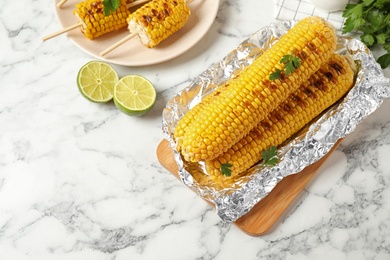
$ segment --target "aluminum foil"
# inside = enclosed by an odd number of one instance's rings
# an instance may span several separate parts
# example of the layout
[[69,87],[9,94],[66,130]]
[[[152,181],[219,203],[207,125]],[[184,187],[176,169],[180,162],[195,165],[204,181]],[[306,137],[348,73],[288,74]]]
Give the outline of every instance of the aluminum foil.
[[222,60],[205,71],[200,75],[187,87],[168,102],[163,112],[163,131],[173,150],[182,182],[195,191],[198,195],[214,204],[219,217],[226,222],[233,222],[246,213],[272,190],[280,180],[289,175],[297,173],[307,166],[317,161],[327,154],[337,141],[352,132],[360,122],[377,109],[390,94],[390,83],[388,78],[384,77],[383,72],[366,46],[359,40],[339,35],[337,52],[351,57],[358,69],[355,85],[344,99],[323,114],[299,134],[278,149],[279,162],[273,167],[264,167],[259,164],[248,170],[249,176],[237,180],[234,186],[222,190],[202,185],[193,178],[194,173],[199,171],[206,174],[202,163],[188,163],[183,160],[179,152],[175,149],[176,145],[173,136],[174,129],[181,117],[190,109],[200,102],[204,96],[210,93],[223,83],[238,73],[266,50],[270,48],[279,38],[295,25],[297,21],[281,21],[261,29],[239,45]]

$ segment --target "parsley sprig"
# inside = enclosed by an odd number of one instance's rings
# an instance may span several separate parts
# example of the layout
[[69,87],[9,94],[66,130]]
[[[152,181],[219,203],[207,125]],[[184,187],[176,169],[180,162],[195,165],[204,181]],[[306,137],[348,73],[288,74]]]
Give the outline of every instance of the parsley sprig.
[[283,70],[277,69],[275,72],[271,73],[269,79],[272,80],[280,79],[281,74],[284,70],[286,76],[288,76],[298,68],[299,68],[300,64],[300,58],[293,56],[295,55],[289,54],[288,55],[284,55],[280,61],[280,63],[284,64]]
[[276,146],[272,146],[268,148],[267,149],[262,151],[263,165],[273,166],[277,165],[276,164],[279,160]]
[[104,15],[106,16],[110,15],[110,13],[115,11],[120,5],[120,0],[103,0],[104,10]]
[[222,164],[221,167],[221,171],[222,175],[226,175],[224,176],[230,177],[231,175],[231,170],[232,172],[231,167],[234,165],[227,163],[226,164]]
[[362,33],[361,40],[370,48],[376,45],[382,46],[386,52],[376,60],[381,66],[383,68],[390,66],[390,28],[389,24],[390,20],[390,0],[359,0],[359,2],[352,4],[348,4],[343,12],[343,16],[346,20],[343,27],[343,34],[353,31],[357,31]]
[[[272,146],[262,151],[262,156],[263,160],[262,165],[265,166],[275,166],[276,164],[279,160],[276,146]],[[233,165],[229,163],[225,163],[227,164],[221,164],[221,167],[220,167],[222,175],[227,176],[225,177],[230,177],[232,172],[231,168]]]

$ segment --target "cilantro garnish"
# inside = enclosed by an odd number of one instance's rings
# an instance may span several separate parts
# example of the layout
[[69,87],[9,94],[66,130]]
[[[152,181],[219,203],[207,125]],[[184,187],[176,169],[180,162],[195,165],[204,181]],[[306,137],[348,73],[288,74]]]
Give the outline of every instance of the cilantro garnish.
[[268,148],[267,149],[262,151],[263,165],[273,166],[277,165],[276,164],[279,160],[277,156],[278,156],[277,150],[276,146],[272,146]]
[[279,79],[282,71],[278,69],[274,72],[272,73],[271,73],[269,78],[270,80],[274,80]]
[[227,163],[225,164],[221,164],[221,169],[222,175],[224,175],[228,177],[232,176],[231,175],[231,167],[234,165]]
[[300,58],[293,56],[295,55],[289,54],[288,55],[284,55],[280,61],[280,63],[284,64],[284,66],[283,70],[282,70],[278,69],[275,72],[271,73],[269,79],[272,80],[279,79],[281,75],[281,74],[284,69],[285,73],[285,75],[288,76],[296,70],[300,65]]
[[362,42],[366,44],[370,49],[376,45],[382,46],[386,52],[376,60],[381,66],[383,68],[390,66],[390,28],[389,24],[390,20],[390,0],[359,0],[359,3],[348,4],[343,12],[343,16],[346,20],[343,27],[343,34],[356,30],[362,33],[361,38]]
[[104,10],[104,15],[106,16],[110,15],[110,13],[115,11],[120,5],[120,0],[103,0]]

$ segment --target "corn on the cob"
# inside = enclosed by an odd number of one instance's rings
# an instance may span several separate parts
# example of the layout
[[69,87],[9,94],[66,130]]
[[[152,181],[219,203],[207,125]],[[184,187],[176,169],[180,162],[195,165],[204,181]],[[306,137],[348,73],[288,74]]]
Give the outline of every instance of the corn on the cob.
[[320,113],[340,99],[353,85],[354,74],[349,64],[344,57],[334,54],[327,63],[326,63],[314,74],[295,92],[283,103],[263,120],[246,136],[235,144],[225,153],[213,160],[207,161],[205,163],[207,171],[215,182],[222,182],[229,177],[222,176],[220,169],[222,164],[228,163],[232,165],[231,170],[231,176],[233,178],[249,168],[257,162],[261,160],[262,151],[271,146],[277,146],[281,144],[291,136],[302,128]]
[[[299,22],[272,47],[258,58],[250,65],[236,78],[227,82],[230,86],[217,97],[214,101],[204,105],[197,114],[196,117],[188,127],[183,136],[178,137],[182,140],[180,150],[186,161],[197,162],[201,160],[210,160],[227,151],[230,147],[244,136],[273,110],[314,73],[331,55],[334,51],[336,46],[336,36],[334,28],[323,19],[318,17],[308,17]],[[300,58],[301,62],[300,66],[288,76],[282,73],[280,78],[273,81],[269,80],[269,75],[277,69],[283,69],[280,61],[284,55],[291,53]]]
[[184,26],[188,19],[191,12],[187,5],[185,0],[152,0],[135,11],[127,18],[129,33],[136,33],[143,44],[150,48],[154,47]]
[[120,6],[113,12],[107,16],[104,15],[104,6],[101,0],[87,0],[76,4],[76,8],[73,12],[80,20],[82,24],[81,28],[81,32],[89,39],[93,39],[103,35],[110,32],[126,27],[127,23],[126,18],[131,14],[126,5],[130,0],[121,0]]

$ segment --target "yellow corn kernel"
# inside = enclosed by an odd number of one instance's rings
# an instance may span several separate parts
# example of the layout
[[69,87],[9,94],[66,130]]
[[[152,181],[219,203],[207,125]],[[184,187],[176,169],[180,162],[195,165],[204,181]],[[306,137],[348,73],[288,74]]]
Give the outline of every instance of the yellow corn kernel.
[[[202,107],[193,121],[198,123],[190,123],[182,138],[181,153],[187,161],[197,162],[199,160],[193,157],[201,144],[192,142],[194,137],[203,133],[211,133],[205,139],[218,135],[213,125],[208,122],[215,122],[218,117],[226,117],[223,113],[216,112],[215,107],[225,108],[234,104],[234,116],[225,118],[231,125],[234,121],[241,133],[237,135],[234,127],[230,128],[234,131],[228,133],[231,141],[217,145],[219,152],[211,156],[199,156],[208,160],[214,159],[222,153],[227,151],[230,147],[244,136],[282,102],[317,70],[334,52],[336,45],[336,36],[334,28],[323,19],[318,17],[309,17],[302,20],[268,50],[242,71],[239,77],[231,79],[228,83],[229,87],[221,93],[216,99]],[[284,69],[280,61],[285,54],[293,54],[301,59],[300,67],[288,76],[282,73],[281,78],[273,81],[269,80],[269,75],[277,69]],[[321,40],[322,52],[317,46],[317,40]],[[297,44],[298,38],[304,43],[304,48]],[[209,149],[200,149],[201,153],[208,154]],[[248,105],[256,102],[258,108]],[[264,78],[259,71],[263,71]],[[246,110],[250,111],[249,115]]]
[[[261,160],[263,154],[257,149],[264,150],[266,147],[279,145],[290,137],[323,111],[344,96],[353,84],[354,74],[349,64],[344,57],[335,54],[294,93],[290,95],[286,101],[269,114],[267,118],[261,121],[259,125],[250,131],[249,134],[235,144],[225,153],[213,160],[205,161],[206,169],[209,174],[216,176],[221,176],[220,168],[221,164],[228,163],[232,164],[232,177],[238,176],[239,174],[248,169],[253,165]],[[280,131],[277,126],[278,123],[283,124],[284,131]],[[235,162],[231,159],[235,154],[237,156]],[[286,123],[293,120],[293,124]],[[290,117],[285,115],[292,115]]]

